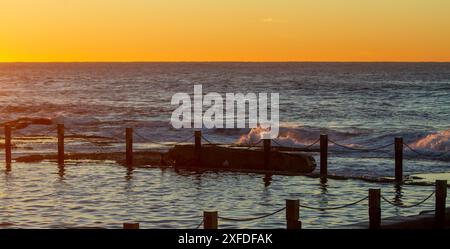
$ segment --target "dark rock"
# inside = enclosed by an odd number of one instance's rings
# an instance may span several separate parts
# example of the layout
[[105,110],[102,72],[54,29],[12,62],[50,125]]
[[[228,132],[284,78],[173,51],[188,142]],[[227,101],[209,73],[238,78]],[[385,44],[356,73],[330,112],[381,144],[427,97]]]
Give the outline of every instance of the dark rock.
[[178,145],[168,151],[168,157],[174,162],[176,167],[191,167],[227,169],[234,170],[254,170],[258,171],[262,170],[288,172],[305,173],[310,173],[315,169],[316,163],[314,159],[311,155],[303,153],[293,153],[276,151],[272,151],[270,155],[270,163],[268,169],[265,169],[264,162],[264,151],[257,149],[251,149],[251,150],[233,147],[209,146],[203,146],[201,153],[201,163],[200,165],[194,161],[194,145]]
[[45,158],[44,156],[40,155],[28,155],[30,156],[25,156],[16,158],[15,161],[18,162],[23,162],[27,163],[34,162],[40,162],[44,160]]

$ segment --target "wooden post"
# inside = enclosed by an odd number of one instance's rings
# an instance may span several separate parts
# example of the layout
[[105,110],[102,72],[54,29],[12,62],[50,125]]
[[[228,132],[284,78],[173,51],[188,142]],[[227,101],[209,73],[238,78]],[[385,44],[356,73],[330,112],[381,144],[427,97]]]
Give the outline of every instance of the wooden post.
[[381,203],[380,199],[381,197],[381,193],[380,189],[369,189],[369,228],[372,229],[379,229],[381,225]]
[[301,229],[301,221],[299,221],[299,200],[286,200],[286,219],[287,229]]
[[203,219],[203,223],[204,229],[218,229],[218,213],[217,211],[207,212],[209,211],[204,211]]
[[123,223],[123,229],[139,229],[140,227],[139,223]]
[[264,153],[264,169],[266,170],[270,170],[270,164],[271,146],[271,139],[265,139],[267,138],[263,139]]
[[436,180],[435,185],[435,223],[437,228],[443,228],[445,227],[446,219],[446,208],[447,186],[447,181],[445,180]]
[[397,183],[401,183],[403,180],[403,138],[401,137],[396,137],[395,140],[395,180]]
[[201,147],[202,147],[201,143],[201,139],[202,135],[201,136],[201,131],[195,131],[194,134],[195,140],[194,155],[194,159],[197,167],[201,165]]
[[132,166],[133,164],[133,129],[131,128],[126,128],[126,165],[128,166]]
[[5,137],[5,157],[6,165],[8,168],[11,164],[12,159],[11,152],[11,128],[9,125],[5,125],[4,129]]
[[63,167],[65,158],[64,153],[65,155],[64,146],[64,124],[57,124],[57,129],[58,147],[58,165]]
[[328,148],[328,135],[324,134],[321,134],[320,137],[320,175],[322,179],[326,179],[328,174],[327,171],[327,166]]

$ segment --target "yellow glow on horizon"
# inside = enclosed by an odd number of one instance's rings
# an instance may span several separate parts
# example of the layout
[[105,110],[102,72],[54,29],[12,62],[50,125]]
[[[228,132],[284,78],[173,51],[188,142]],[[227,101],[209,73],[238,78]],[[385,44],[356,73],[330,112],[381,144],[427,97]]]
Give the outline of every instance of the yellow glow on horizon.
[[446,0],[296,0],[188,0],[0,0],[0,62],[17,61],[59,61],[63,62],[72,61],[450,61],[450,1]]

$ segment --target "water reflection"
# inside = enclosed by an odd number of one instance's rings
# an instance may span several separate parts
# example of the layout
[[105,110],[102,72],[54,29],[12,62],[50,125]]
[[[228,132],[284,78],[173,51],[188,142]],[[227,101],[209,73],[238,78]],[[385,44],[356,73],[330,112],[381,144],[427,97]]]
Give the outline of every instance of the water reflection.
[[402,199],[403,195],[402,186],[401,184],[395,184],[394,187],[395,191],[394,202],[395,203],[399,205],[402,205],[403,204]]
[[128,182],[132,180],[133,176],[134,167],[130,166],[127,166],[126,169],[126,174],[125,178],[126,182]]
[[202,174],[200,173],[196,173],[194,176],[194,178],[195,182],[194,180],[195,187],[197,191],[201,191],[202,187]]
[[5,173],[8,174],[10,173],[12,169],[11,164],[12,163],[6,163],[6,168]]
[[271,185],[272,179],[272,174],[265,174],[264,179],[263,177],[264,185],[266,188]]
[[324,208],[328,206],[329,202],[328,195],[328,184],[326,180],[324,182],[323,178],[320,178],[319,186],[320,192],[319,206]]
[[319,184],[321,192],[321,195],[326,195],[328,191],[327,187],[328,187],[327,181],[325,178],[325,182],[322,178],[320,180],[320,184]]
[[58,166],[58,172],[59,178],[61,181],[65,179],[65,165],[63,164],[59,165]]

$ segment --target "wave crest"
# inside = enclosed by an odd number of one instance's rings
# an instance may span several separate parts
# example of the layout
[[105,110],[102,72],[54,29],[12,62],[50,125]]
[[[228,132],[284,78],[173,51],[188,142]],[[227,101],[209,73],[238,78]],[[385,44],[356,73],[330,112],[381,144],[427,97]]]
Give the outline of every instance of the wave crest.
[[445,151],[449,151],[450,149],[450,129],[439,132],[428,134],[427,136],[421,139],[420,139],[412,144],[412,147],[418,149],[425,149],[432,150]]

